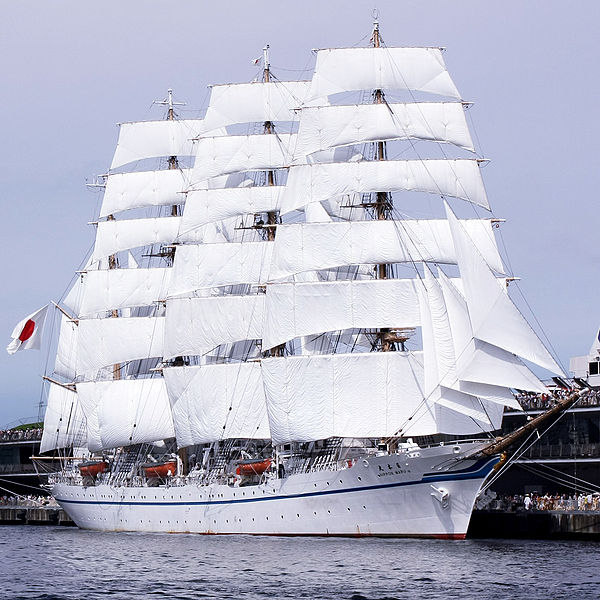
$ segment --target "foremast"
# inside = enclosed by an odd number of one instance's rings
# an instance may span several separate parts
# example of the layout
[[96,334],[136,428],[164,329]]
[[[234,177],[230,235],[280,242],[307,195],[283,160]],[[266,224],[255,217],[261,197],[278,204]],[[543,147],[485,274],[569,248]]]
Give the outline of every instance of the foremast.
[[[381,351],[387,352],[397,349],[397,343],[401,343],[401,349],[404,350],[404,343],[409,338],[408,329],[405,336],[399,336],[397,332],[393,332],[388,328],[380,328],[377,334],[379,341]],[[391,193],[378,191],[376,192],[375,211],[376,218],[379,220],[387,220],[392,216],[393,204]],[[375,156],[376,160],[383,161],[387,160],[386,151],[386,142],[382,140],[376,142],[377,151]],[[386,279],[389,277],[390,267],[387,263],[382,263],[376,266],[377,279]],[[381,48],[381,40],[379,26],[379,22],[375,20],[372,38],[374,48]],[[373,93],[374,103],[380,105],[385,104],[385,97],[382,89],[376,89]]]

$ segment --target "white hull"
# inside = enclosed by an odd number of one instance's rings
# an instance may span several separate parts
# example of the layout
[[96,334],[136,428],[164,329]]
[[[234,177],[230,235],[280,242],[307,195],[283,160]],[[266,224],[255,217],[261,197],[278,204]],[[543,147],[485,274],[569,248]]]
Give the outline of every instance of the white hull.
[[327,470],[297,474],[281,479],[273,479],[259,485],[236,487],[223,484],[203,485],[186,484],[157,487],[117,487],[105,484],[86,487],[59,482],[52,489],[56,499],[79,527],[92,530],[221,534],[377,536],[422,536],[460,539],[465,537],[476,496],[497,459],[456,461],[451,446],[423,449],[416,453],[376,456],[360,459],[352,466],[337,471]]

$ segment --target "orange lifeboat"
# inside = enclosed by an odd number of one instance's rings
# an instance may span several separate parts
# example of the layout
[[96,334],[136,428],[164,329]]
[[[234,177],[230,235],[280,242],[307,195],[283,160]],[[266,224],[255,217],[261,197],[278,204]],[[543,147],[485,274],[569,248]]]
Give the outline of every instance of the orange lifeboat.
[[177,462],[174,460],[170,461],[153,463],[146,463],[141,466],[144,470],[146,477],[151,478],[160,478],[164,479],[169,475],[175,475],[177,471]]
[[238,466],[236,470],[236,474],[246,476],[258,475],[263,473],[268,470],[272,462],[271,457],[263,460],[255,460],[255,459],[240,461],[238,462]]
[[79,464],[79,469],[82,476],[87,477],[91,477],[95,479],[98,475],[106,471],[108,464],[104,461],[86,461]]

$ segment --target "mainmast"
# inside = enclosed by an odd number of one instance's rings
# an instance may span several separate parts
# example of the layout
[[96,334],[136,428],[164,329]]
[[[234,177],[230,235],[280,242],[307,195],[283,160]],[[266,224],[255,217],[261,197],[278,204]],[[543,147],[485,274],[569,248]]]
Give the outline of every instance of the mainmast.
[[[278,221],[278,215],[277,211],[269,211],[267,214],[267,221],[266,228],[268,241],[274,241],[276,234],[276,228]],[[269,45],[267,44],[263,49],[263,61],[264,65],[263,72],[263,83],[271,83],[269,52]],[[264,122],[264,134],[274,135],[274,125],[272,121],[268,120]],[[285,344],[272,348],[269,353],[272,356],[283,356],[285,347]],[[275,177],[274,170],[271,169],[267,171],[267,186],[275,186]]]
[[[267,214],[267,239],[272,242],[275,239],[278,216],[276,211],[269,211]],[[263,49],[263,60],[264,64],[263,75],[263,82],[268,84],[271,80],[269,54],[269,45],[267,44]],[[264,134],[274,134],[274,126],[272,121],[265,121],[264,126]],[[267,186],[275,186],[275,176],[273,170],[267,170]]]
[[[168,107],[166,120],[171,121],[175,120],[174,106],[178,105],[182,106],[186,103],[176,102],[173,101],[173,96],[172,89],[169,87],[167,99],[162,101],[155,101],[155,104],[163,105]],[[179,162],[177,156],[168,156],[168,170],[179,169]],[[180,216],[180,209],[179,205],[172,205],[171,210],[171,216]]]

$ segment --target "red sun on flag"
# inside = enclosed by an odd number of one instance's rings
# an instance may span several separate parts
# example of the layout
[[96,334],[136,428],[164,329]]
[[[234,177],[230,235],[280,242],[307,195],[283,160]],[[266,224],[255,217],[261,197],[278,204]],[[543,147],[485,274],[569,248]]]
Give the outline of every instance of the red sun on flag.
[[33,320],[29,319],[25,324],[18,339],[22,342],[26,341],[31,337],[34,332],[35,328],[35,323]]
[[24,318],[15,327],[11,335],[11,341],[7,347],[7,352],[11,355],[20,350],[35,349],[39,349],[41,345],[41,337],[48,305],[47,305]]

